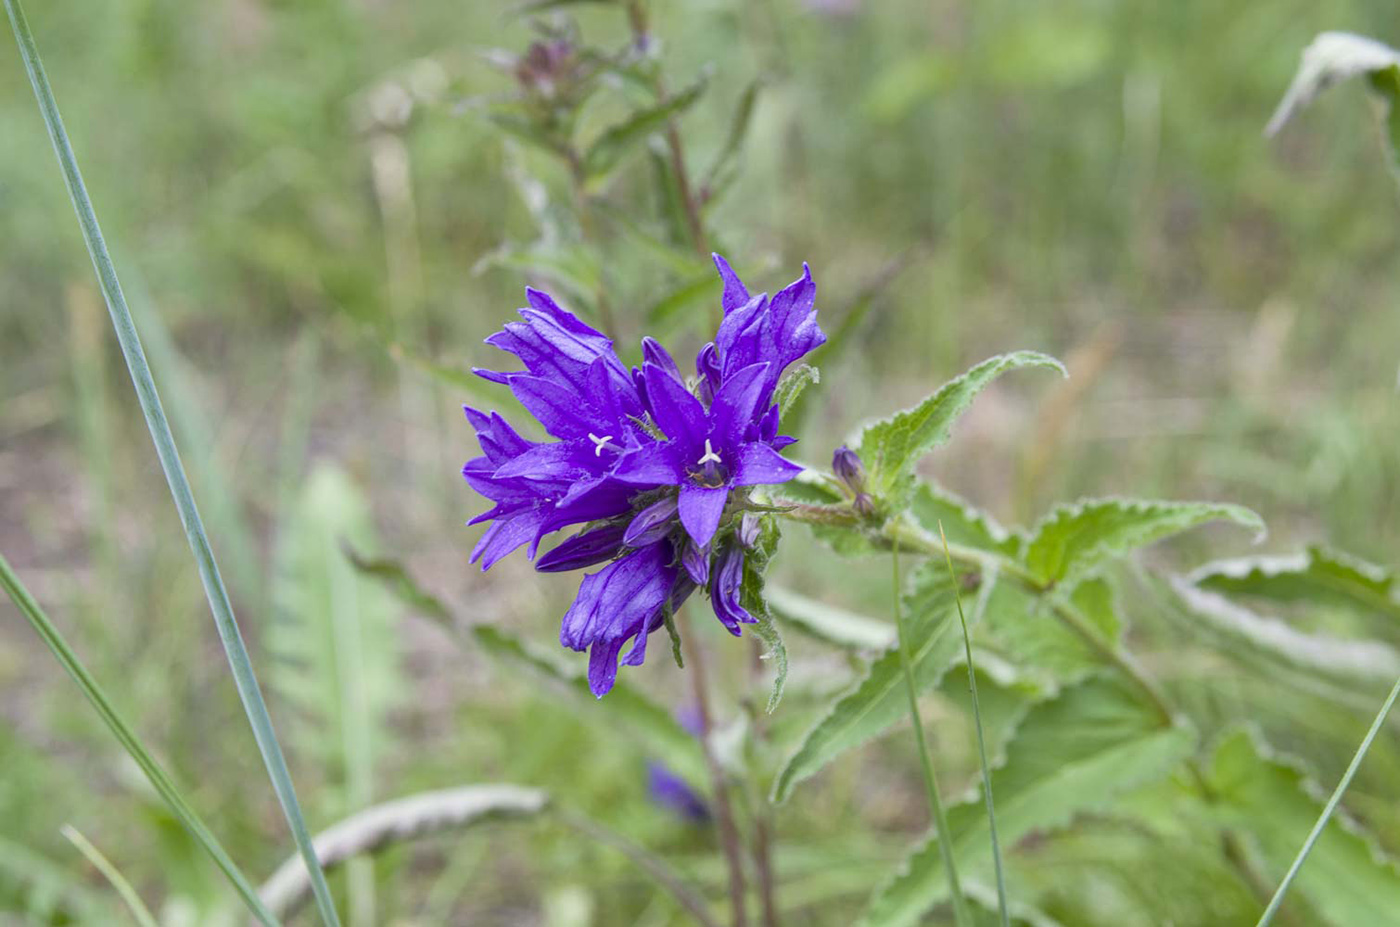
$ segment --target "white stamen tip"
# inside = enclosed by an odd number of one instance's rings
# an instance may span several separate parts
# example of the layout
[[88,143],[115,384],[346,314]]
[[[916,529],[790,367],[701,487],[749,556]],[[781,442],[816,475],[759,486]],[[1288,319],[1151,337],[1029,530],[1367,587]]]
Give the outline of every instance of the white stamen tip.
[[722,463],[720,455],[712,449],[711,439],[705,439],[705,453],[698,462],[698,465],[703,465],[709,462]]
[[595,456],[600,457],[605,447],[607,447],[613,436],[609,435],[599,437],[590,432],[587,436],[595,445]]

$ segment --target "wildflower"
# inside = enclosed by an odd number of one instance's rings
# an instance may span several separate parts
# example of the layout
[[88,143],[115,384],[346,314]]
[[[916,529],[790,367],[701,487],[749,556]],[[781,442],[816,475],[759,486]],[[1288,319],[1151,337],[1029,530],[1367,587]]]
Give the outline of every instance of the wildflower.
[[520,358],[523,371],[476,370],[486,379],[506,386],[554,440],[540,443],[523,439],[500,415],[466,408],[483,452],[462,469],[469,484],[495,505],[470,523],[492,522],[471,555],[485,569],[522,545],[533,560],[543,536],[574,524],[586,527],[538,559],[535,569],[550,572],[607,564],[585,578],[561,625],[561,644],[589,654],[589,686],[599,697],[613,686],[618,664],[638,665],[644,660],[647,639],[697,588],[708,587],[716,616],[734,634],[754,619],[739,603],[745,547],[757,533],[757,523],[740,519],[750,486],[785,482],[801,470],[778,453],[794,440],[778,434],[780,411],[772,397],[785,368],[825,340],[814,315],[815,286],[809,272],[771,298],[751,295],[727,263],[717,256],[725,315],[714,340],[699,352],[696,378],[688,383],[670,354],[655,339],[643,339],[641,368],[626,369],[609,340],[538,290],[527,289],[528,308],[486,342]]

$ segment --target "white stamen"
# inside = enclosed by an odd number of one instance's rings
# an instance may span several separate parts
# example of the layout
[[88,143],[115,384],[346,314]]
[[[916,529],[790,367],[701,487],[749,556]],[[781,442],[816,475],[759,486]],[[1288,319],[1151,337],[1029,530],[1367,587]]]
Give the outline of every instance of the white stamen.
[[587,436],[595,445],[595,456],[600,457],[605,447],[607,447],[613,436],[609,435],[599,437],[590,432]]
[[705,439],[705,453],[696,465],[703,465],[709,462],[722,463],[720,455],[712,449],[711,439]]

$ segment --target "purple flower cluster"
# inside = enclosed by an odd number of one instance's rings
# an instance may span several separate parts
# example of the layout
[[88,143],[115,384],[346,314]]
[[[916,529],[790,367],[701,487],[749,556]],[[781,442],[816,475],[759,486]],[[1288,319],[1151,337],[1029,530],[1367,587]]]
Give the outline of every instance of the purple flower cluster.
[[626,368],[613,349],[612,342],[539,291],[527,288],[529,307],[486,342],[518,357],[526,369],[509,372],[477,370],[478,375],[506,386],[555,441],[535,442],[521,437],[499,414],[465,408],[483,452],[462,468],[468,483],[495,505],[470,523],[492,522],[471,555],[485,569],[524,544],[532,560],[544,535],[577,524],[585,527],[536,560],[535,569],[550,572],[608,564],[583,579],[577,598],[562,620],[561,644],[590,654],[589,683],[598,697],[612,688],[623,646],[633,642],[620,662],[640,666],[650,634],[698,588],[708,588],[715,615],[733,635],[755,620],[739,603],[746,545],[752,544],[753,527],[741,531],[743,487],[786,482],[801,470],[778,453],[794,439],[779,435],[779,407],[772,401],[783,370],[826,340],[816,321],[815,287],[809,272],[773,296],[751,295],[723,258],[714,256],[723,282],[723,318],[714,341],[701,349],[690,381],[658,341],[644,338],[642,367]]

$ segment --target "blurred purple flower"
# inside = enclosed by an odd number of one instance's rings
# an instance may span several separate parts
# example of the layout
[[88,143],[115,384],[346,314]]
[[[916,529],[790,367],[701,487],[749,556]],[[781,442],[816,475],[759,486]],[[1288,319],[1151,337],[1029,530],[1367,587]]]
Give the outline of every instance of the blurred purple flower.
[[695,589],[708,584],[716,615],[734,635],[754,619],[737,602],[744,557],[736,537],[735,501],[741,505],[744,487],[789,481],[801,470],[778,453],[794,440],[778,434],[779,409],[771,400],[786,367],[826,340],[816,321],[815,290],[809,271],[770,300],[765,293],[753,298],[724,259],[714,256],[723,282],[723,319],[714,341],[699,352],[696,380],[688,385],[672,357],[655,339],[643,339],[643,364],[628,371],[608,339],[539,291],[527,288],[528,308],[486,342],[519,357],[526,369],[506,372],[477,369],[478,375],[506,386],[555,440],[540,443],[521,438],[501,416],[465,407],[483,452],[462,468],[469,485],[495,504],[471,523],[492,521],[470,557],[485,569],[524,544],[532,560],[544,535],[572,525],[589,525],[537,560],[538,571],[559,571],[608,564],[586,577],[561,626],[561,644],[590,654],[589,686],[599,697],[613,687],[622,646],[633,641],[621,663],[638,666],[644,660],[647,638]]

